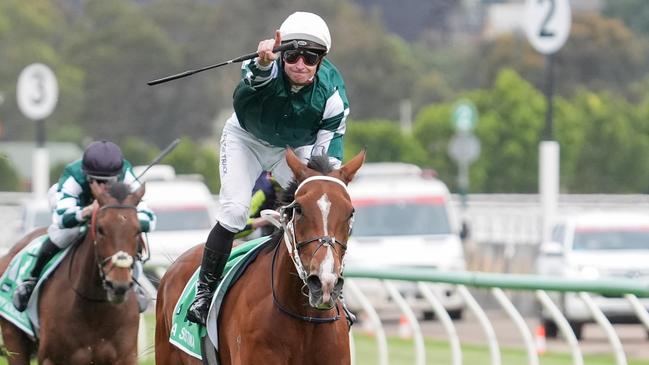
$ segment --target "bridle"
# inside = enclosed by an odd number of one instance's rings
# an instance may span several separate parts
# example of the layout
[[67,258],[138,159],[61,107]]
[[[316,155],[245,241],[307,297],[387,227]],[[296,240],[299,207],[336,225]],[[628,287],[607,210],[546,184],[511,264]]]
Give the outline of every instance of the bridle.
[[[297,272],[304,285],[308,287],[307,280],[308,274],[305,269],[303,263],[299,254],[299,250],[312,243],[317,242],[318,245],[312,254],[311,259],[315,256],[319,249],[323,247],[330,247],[336,252],[336,243],[344,253],[347,248],[347,244],[337,239],[333,236],[326,235],[300,241],[297,241],[295,233],[295,208],[299,206],[295,199],[289,204],[279,208],[280,221],[275,221],[273,217],[269,219],[272,223],[282,229],[284,241]],[[282,306],[277,299],[274,288],[274,267],[279,245],[275,250],[271,267],[271,288],[275,305],[284,313],[298,319],[317,324],[334,322],[340,318],[339,308],[336,306],[337,314],[333,317],[317,317],[305,316],[294,313]],[[335,183],[341,186],[347,192],[347,186],[339,179],[328,176],[313,176],[304,180],[300,183],[295,191],[294,196],[296,196],[300,189],[306,184],[313,181],[327,181]],[[353,213],[350,218],[350,222],[349,233],[353,224]],[[342,275],[344,264],[344,260],[341,264],[339,275]]]
[[[109,287],[106,277],[114,268],[129,268],[133,270],[136,260],[141,262],[142,258],[140,252],[137,253],[135,258],[126,252],[121,250],[108,257],[101,259],[98,254],[97,233],[98,228],[96,222],[98,212],[110,209],[130,209],[135,210],[137,215],[137,207],[133,205],[119,204],[111,204],[101,206],[93,211],[91,221],[89,232],[93,245],[93,250],[103,288]],[[112,267],[107,273],[104,269],[110,263],[114,265]]]
[[[279,222],[283,231],[284,241],[294,264],[298,274],[302,281],[306,285],[306,280],[308,275],[305,269],[299,254],[299,250],[309,244],[318,241],[318,245],[312,256],[313,257],[321,247],[332,247],[335,252],[337,243],[344,252],[347,248],[346,242],[342,242],[333,236],[321,236],[301,241],[297,241],[295,234],[295,209],[298,205],[295,199],[289,204],[279,208],[280,218]],[[316,181],[328,181],[333,182],[341,186],[347,192],[347,186],[339,179],[328,176],[312,176],[302,181],[297,188],[294,194],[295,197],[300,189],[309,182]],[[351,232],[353,221],[353,214],[350,218],[350,224],[349,231]],[[345,267],[341,264],[340,275]],[[288,210],[292,210],[289,219]]]

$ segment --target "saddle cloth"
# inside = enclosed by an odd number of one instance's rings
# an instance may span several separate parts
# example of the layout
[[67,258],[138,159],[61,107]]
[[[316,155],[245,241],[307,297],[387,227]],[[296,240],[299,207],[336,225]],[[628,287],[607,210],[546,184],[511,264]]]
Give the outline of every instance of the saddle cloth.
[[186,318],[186,311],[195,298],[197,283],[200,266],[194,273],[187,283],[174,309],[169,341],[181,350],[195,358],[202,359],[201,347],[202,339],[209,331],[209,338],[214,346],[218,349],[217,320],[209,320],[218,317],[221,305],[228,289],[240,278],[246,268],[256,257],[258,253],[271,238],[271,236],[264,236],[247,242],[233,249],[224,270],[223,278],[213,296],[208,317],[208,329],[203,326],[190,322]]
[[43,235],[36,238],[15,255],[4,273],[0,278],[0,315],[15,325],[33,339],[37,338],[39,326],[38,317],[38,305],[39,291],[43,283],[57,267],[73,245],[71,245],[66,249],[59,252],[47,263],[31,296],[26,310],[22,312],[17,311],[13,305],[12,298],[14,290],[25,278],[29,277],[39,251],[47,235]]

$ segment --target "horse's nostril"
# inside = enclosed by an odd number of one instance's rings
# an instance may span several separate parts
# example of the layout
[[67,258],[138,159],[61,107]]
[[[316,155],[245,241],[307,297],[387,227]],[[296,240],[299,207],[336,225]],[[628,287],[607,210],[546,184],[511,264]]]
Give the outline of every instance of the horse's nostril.
[[312,275],[307,278],[306,282],[310,292],[314,294],[323,292],[322,291],[322,284],[318,276],[316,275]]

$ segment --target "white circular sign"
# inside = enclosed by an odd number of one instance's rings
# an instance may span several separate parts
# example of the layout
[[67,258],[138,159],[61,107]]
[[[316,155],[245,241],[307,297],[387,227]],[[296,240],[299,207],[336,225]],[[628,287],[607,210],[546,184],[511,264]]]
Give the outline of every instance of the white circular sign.
[[457,134],[453,136],[448,146],[448,153],[452,159],[459,163],[465,163],[469,164],[474,161],[479,157],[481,148],[479,139],[472,134],[464,134]]
[[571,13],[569,0],[526,0],[525,12],[526,28],[527,37],[534,48],[539,52],[546,55],[554,53],[561,48],[569,36],[571,24]]
[[49,116],[56,106],[58,98],[58,86],[56,78],[51,69],[43,64],[35,63],[26,67],[19,76],[17,87],[17,100],[19,108],[26,117],[32,120],[40,120]]

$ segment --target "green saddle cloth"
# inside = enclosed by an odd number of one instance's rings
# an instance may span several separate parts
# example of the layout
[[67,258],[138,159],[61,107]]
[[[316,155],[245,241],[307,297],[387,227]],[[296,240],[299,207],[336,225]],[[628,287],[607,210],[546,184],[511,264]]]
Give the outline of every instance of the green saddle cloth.
[[[177,347],[188,354],[198,359],[202,359],[201,348],[201,338],[206,336],[206,327],[190,322],[186,318],[186,311],[193,301],[196,293],[196,285],[200,268],[200,266],[194,273],[187,283],[174,309],[169,341]],[[237,273],[249,262],[248,258],[254,256],[264,244],[270,240],[271,236],[265,236],[247,242],[234,248],[231,253],[225,268],[223,278],[215,292],[212,302],[210,311],[219,310],[228,288],[232,286],[238,277]]]
[[46,234],[35,239],[14,256],[6,270],[0,278],[0,315],[15,325],[32,338],[36,338],[39,326],[38,319],[38,304],[39,290],[42,284],[45,280],[54,270],[59,264],[69,250],[69,248],[59,252],[48,262],[44,268],[41,276],[30,298],[27,309],[23,312],[17,311],[13,304],[12,299],[13,293],[15,289],[25,278],[29,277],[33,266],[36,261],[37,255],[47,236]]

